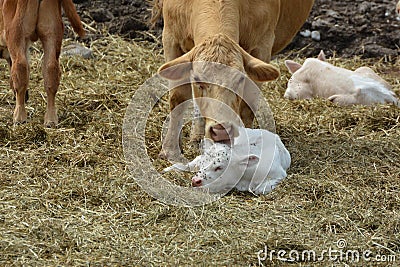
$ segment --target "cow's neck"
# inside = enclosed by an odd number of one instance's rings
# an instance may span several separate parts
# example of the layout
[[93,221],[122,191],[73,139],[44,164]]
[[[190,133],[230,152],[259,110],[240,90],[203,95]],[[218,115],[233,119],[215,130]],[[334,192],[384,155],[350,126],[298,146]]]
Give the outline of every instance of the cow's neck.
[[236,42],[239,43],[239,1],[235,0],[234,1],[218,0],[203,0],[195,2],[193,6],[192,26],[195,45],[198,44],[210,37],[217,34],[223,34],[228,36]]

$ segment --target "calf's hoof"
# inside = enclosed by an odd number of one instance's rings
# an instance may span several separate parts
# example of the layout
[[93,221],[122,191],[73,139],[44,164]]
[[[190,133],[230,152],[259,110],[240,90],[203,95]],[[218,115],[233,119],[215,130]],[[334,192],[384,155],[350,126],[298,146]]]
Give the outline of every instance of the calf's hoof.
[[15,125],[25,123],[27,120],[27,115],[26,111],[24,107],[16,107],[14,112],[13,119]]
[[44,126],[48,128],[55,128],[57,126],[58,122],[58,118],[56,114],[51,114],[50,116],[50,113],[46,113],[44,120]]
[[17,121],[19,122],[15,121],[14,122],[14,126],[17,126],[22,125],[26,123],[28,122],[26,121]]
[[46,128],[56,128],[58,124],[57,122],[53,122],[47,121],[49,122],[45,122],[44,125]]

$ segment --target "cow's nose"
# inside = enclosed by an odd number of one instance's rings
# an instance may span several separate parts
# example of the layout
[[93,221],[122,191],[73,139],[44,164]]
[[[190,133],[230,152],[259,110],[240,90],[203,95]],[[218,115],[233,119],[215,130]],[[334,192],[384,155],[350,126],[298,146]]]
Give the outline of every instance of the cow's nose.
[[198,187],[202,185],[202,179],[198,177],[193,177],[192,180],[192,186],[194,187]]
[[225,123],[221,124],[216,124],[210,127],[211,138],[215,141],[217,142],[221,141],[225,141],[230,139],[232,135],[232,124],[228,123]]

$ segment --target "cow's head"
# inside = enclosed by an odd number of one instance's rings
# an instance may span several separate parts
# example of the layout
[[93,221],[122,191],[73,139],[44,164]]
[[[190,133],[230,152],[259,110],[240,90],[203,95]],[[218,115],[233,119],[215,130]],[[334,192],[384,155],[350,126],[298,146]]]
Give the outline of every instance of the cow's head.
[[172,80],[190,79],[194,97],[202,115],[205,119],[205,136],[215,141],[225,141],[235,136],[232,125],[233,123],[240,124],[239,117],[235,114],[240,114],[240,104],[242,100],[243,90],[246,90],[246,81],[245,72],[253,81],[260,82],[275,80],[279,75],[279,71],[274,67],[252,56],[244,50],[230,38],[222,34],[218,34],[204,41],[182,56],[164,64],[160,67],[159,72],[161,76],[167,79]]

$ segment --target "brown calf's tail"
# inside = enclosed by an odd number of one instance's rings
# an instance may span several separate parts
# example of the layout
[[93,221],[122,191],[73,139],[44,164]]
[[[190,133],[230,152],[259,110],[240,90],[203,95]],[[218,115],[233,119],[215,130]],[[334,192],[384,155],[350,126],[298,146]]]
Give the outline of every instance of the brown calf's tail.
[[152,0],[150,3],[151,6],[152,4],[151,17],[149,22],[150,22],[151,29],[152,27],[153,29],[158,21],[162,16],[163,0]]
[[74,3],[73,4],[72,0],[62,0],[62,6],[65,13],[67,17],[70,22],[72,27],[77,34],[81,37],[85,36],[85,32],[83,28],[82,23],[78,14],[77,13]]

